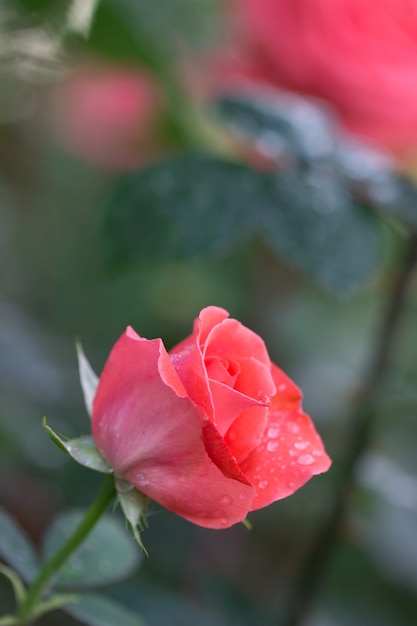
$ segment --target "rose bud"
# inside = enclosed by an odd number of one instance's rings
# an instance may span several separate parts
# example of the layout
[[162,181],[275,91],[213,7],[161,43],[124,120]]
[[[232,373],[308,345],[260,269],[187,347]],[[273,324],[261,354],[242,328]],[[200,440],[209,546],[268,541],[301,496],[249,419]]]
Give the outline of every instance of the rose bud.
[[194,325],[193,333],[168,353],[160,339],[146,340],[129,327],[114,346],[101,375],[93,404],[92,433],[98,449],[119,476],[156,502],[193,523],[210,528],[225,528],[244,520],[248,513],[292,494],[313,476],[328,470],[330,462],[311,420],[301,409],[301,391],[270,359],[262,338],[234,319],[223,309],[211,306],[202,310]]
[[54,90],[49,107],[50,123],[54,138],[64,149],[93,166],[109,170],[129,170],[139,167],[154,157],[157,151],[159,118],[162,108],[162,98],[159,87],[150,73],[141,68],[87,66],[79,68],[68,74]]

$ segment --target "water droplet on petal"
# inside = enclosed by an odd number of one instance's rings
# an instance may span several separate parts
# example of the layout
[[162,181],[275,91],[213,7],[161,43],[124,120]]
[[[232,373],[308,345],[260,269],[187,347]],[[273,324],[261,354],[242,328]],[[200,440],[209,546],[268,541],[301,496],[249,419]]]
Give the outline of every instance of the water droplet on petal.
[[267,445],[267,449],[272,452],[276,451],[278,447],[279,444],[278,441],[269,441]]
[[232,497],[226,494],[222,496],[221,501],[222,503],[227,504],[232,504],[233,500]]
[[292,422],[287,423],[287,427],[288,431],[294,434],[298,433],[299,431],[299,426],[296,424]]
[[278,387],[278,391],[282,391],[281,392],[285,390],[286,388],[286,384],[280,384]]
[[318,449],[317,450],[313,450],[312,453],[314,456],[319,457],[323,455],[323,451]]
[[270,474],[274,474],[276,470],[276,469],[275,467],[271,467],[269,471]]
[[266,480],[262,480],[258,483],[258,487],[261,489],[265,489],[268,485],[268,481]]
[[223,526],[227,526],[228,522],[228,518],[226,517],[222,517],[221,516],[220,521]]
[[141,486],[143,486],[147,484],[147,478],[145,474],[141,472],[136,475],[136,479],[137,483]]
[[310,445],[308,441],[298,441],[294,443],[294,447],[298,450],[304,450]]
[[268,428],[267,435],[269,438],[274,439],[278,437],[280,431],[279,427],[275,426],[272,426]]
[[313,456],[309,454],[307,454],[300,456],[297,460],[299,464],[304,465],[310,465],[315,462],[313,461],[315,460]]

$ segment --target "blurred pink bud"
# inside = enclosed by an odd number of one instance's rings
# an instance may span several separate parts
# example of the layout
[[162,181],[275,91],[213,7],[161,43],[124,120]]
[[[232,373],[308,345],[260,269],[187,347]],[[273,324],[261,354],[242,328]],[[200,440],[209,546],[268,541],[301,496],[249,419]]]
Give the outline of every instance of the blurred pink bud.
[[125,170],[134,169],[150,159],[157,151],[157,130],[158,116],[162,108],[160,91],[156,82],[151,75],[142,69],[121,67],[99,67],[85,66],[66,76],[53,93],[52,102],[52,126],[55,137],[62,147],[79,158],[99,168],[114,170]]

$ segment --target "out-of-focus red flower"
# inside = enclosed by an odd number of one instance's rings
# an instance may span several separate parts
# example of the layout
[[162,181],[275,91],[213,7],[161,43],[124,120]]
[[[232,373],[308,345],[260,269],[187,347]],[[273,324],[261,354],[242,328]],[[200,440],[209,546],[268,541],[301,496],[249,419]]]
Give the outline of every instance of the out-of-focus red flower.
[[51,118],[50,122],[56,139],[65,149],[85,161],[97,167],[112,170],[128,170],[138,167],[151,158],[157,150],[158,121],[162,106],[162,97],[155,79],[143,69],[120,67],[85,66],[77,69],[65,77],[54,91],[50,109]]
[[235,83],[244,77],[325,99],[333,104],[345,127],[350,131],[399,156],[406,156],[417,151],[417,4],[412,0],[231,0],[233,26],[237,32],[235,43],[239,61],[225,66],[225,74],[233,77]]
[[262,339],[218,307],[212,306],[202,310],[194,325],[193,333],[168,354],[161,339],[148,340],[141,338],[129,327],[113,348],[100,379],[93,406],[92,432],[98,448],[115,472],[158,503],[194,523],[210,528],[225,528],[244,519],[248,513],[292,494],[314,475],[328,470],[330,462],[311,420],[301,409],[301,392],[279,368],[271,362]]

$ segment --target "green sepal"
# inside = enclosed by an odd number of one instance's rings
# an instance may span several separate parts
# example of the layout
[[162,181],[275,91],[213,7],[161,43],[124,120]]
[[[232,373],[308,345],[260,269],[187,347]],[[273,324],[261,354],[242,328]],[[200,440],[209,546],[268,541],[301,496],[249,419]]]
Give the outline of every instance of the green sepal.
[[139,532],[148,527],[146,516],[146,512],[149,502],[149,497],[135,489],[133,485],[121,478],[117,476],[115,484],[118,494],[118,500],[121,506],[125,518],[132,530],[134,537],[138,544],[148,557],[149,555],[143,543]]
[[250,521],[246,518],[241,522],[248,531],[251,531],[252,529],[252,525]]
[[76,345],[78,360],[80,380],[86,408],[90,418],[92,414],[92,407],[99,380],[84,353],[81,343],[77,340]]
[[94,440],[91,435],[88,435],[73,439],[67,439],[55,433],[46,423],[46,417],[44,417],[42,423],[45,430],[52,441],[62,450],[67,453],[76,461],[80,464],[90,469],[104,473],[111,473],[113,470],[97,449]]

